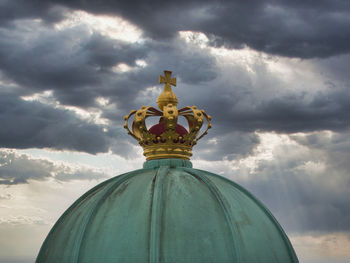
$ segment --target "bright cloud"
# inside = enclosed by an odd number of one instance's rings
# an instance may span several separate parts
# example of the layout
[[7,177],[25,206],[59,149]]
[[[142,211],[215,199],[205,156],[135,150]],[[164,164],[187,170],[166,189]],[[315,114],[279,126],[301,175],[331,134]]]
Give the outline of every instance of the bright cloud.
[[114,39],[126,41],[131,43],[136,42],[142,41],[142,30],[136,26],[125,20],[117,16],[95,15],[88,13],[84,11],[67,11],[66,15],[64,20],[56,24],[55,27],[58,30],[64,30],[68,28],[83,26],[89,26],[92,35],[94,31],[109,37]]

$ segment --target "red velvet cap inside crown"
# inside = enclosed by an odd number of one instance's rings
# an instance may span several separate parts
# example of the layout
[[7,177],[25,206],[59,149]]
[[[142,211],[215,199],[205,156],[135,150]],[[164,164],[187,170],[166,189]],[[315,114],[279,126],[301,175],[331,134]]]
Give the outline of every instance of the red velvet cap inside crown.
[[[153,126],[149,129],[149,132],[157,136],[159,136],[165,132],[165,125],[162,123],[160,123]],[[177,125],[175,131],[177,133],[181,136],[188,134],[188,131],[182,126],[178,124]]]

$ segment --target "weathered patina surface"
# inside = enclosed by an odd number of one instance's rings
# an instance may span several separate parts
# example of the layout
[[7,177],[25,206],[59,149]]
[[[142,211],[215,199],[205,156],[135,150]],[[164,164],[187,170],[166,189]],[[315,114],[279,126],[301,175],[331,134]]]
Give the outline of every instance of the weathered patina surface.
[[50,232],[39,253],[36,263],[74,263],[78,262],[91,263],[135,263],[140,262],[161,263],[196,263],[215,262],[278,263],[299,262],[287,237],[273,216],[261,203],[242,187],[216,174],[194,169],[189,161],[177,159],[159,159],[145,162],[143,169],[117,176],[100,184],[79,198],[62,216]]

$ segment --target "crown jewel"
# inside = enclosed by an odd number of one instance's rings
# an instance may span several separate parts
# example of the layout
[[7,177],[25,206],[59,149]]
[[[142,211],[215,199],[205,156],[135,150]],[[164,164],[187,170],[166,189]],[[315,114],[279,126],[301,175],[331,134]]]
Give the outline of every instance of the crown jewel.
[[[170,86],[176,86],[176,78],[171,78],[171,71],[164,71],[164,76],[159,75],[159,84],[164,83],[164,89],[157,99],[159,110],[150,106],[143,106],[138,110],[132,110],[129,114],[124,117],[125,121],[124,127],[128,132],[128,134],[135,138],[144,149],[144,154],[147,160],[167,158],[172,158],[189,159],[192,154],[192,148],[207,132],[211,127],[210,121],[211,117],[206,114],[204,110],[200,110],[195,106],[189,106],[179,109],[177,107],[178,101],[176,96]],[[146,117],[156,116],[160,117],[159,123],[148,129],[146,125]],[[182,116],[188,121],[188,130],[178,123],[178,116]],[[205,119],[207,123],[207,127],[201,135],[199,134]],[[130,131],[128,121],[134,114],[134,120]]]

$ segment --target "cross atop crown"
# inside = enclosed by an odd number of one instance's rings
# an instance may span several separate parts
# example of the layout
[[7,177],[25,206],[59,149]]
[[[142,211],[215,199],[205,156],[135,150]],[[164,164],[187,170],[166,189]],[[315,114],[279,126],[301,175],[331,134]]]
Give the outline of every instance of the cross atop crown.
[[164,76],[160,75],[159,78],[159,82],[160,84],[164,83],[164,89],[162,93],[159,96],[157,100],[158,105],[161,110],[163,110],[163,107],[169,104],[176,105],[177,105],[178,101],[176,96],[173,92],[171,88],[171,86],[176,86],[176,78],[171,78],[171,71],[166,71],[165,69],[164,74]]
[[160,84],[164,83],[166,87],[167,86],[176,86],[176,78],[171,78],[171,76],[172,72],[170,71],[164,71],[164,74],[165,76],[160,75],[159,78],[159,84]]

